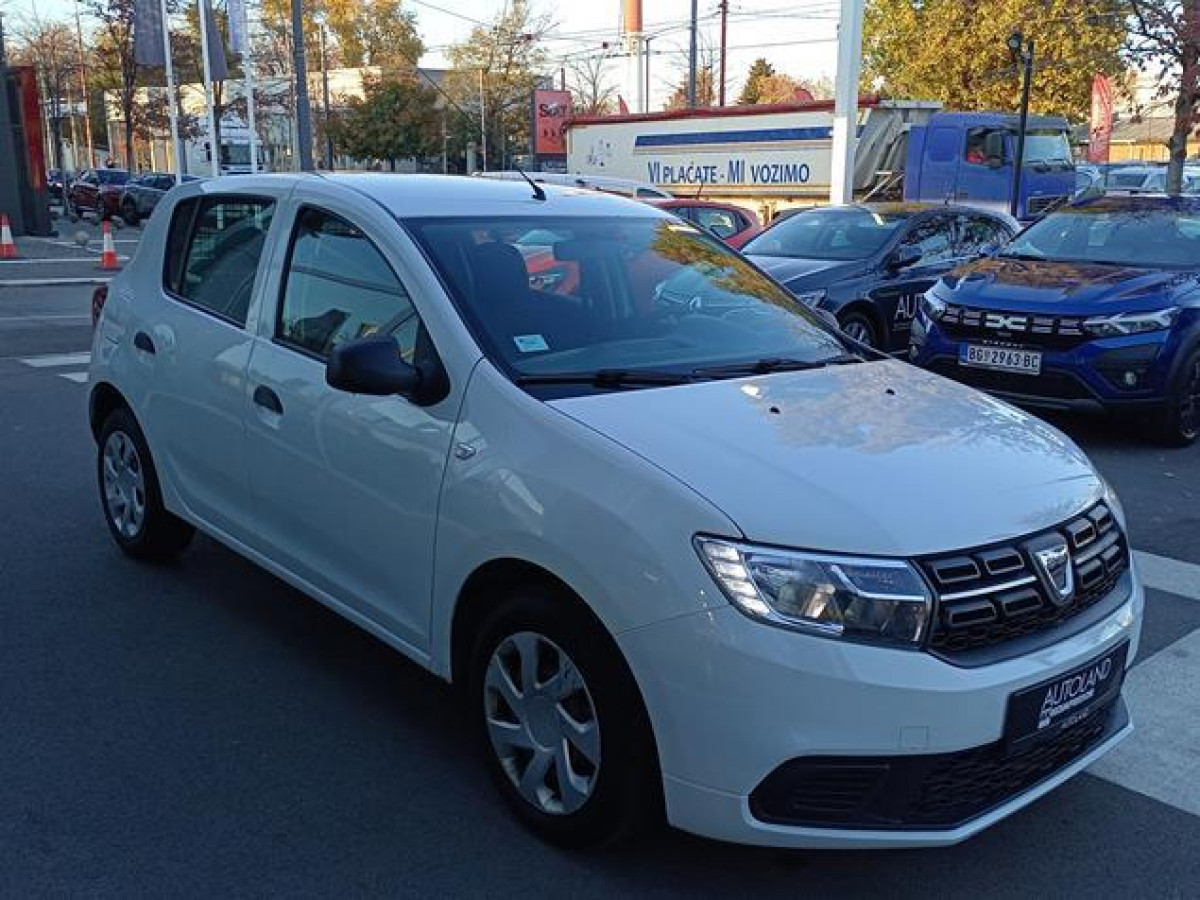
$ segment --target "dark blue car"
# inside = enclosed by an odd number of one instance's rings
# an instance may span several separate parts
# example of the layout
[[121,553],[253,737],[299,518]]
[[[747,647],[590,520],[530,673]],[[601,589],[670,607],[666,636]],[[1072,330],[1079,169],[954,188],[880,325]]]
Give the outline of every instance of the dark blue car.
[[1200,433],[1200,198],[1116,197],[1108,196],[1068,206],[1036,222],[996,253],[947,274],[926,293],[912,327],[910,355],[915,363],[1026,406],[1134,413],[1148,419],[1157,438],[1174,445],[1194,443]]

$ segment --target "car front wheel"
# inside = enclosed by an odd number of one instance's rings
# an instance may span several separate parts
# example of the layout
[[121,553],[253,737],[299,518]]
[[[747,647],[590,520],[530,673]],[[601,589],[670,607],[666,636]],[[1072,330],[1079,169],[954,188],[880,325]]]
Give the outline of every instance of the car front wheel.
[[610,637],[574,599],[534,584],[514,593],[480,630],[472,657],[470,695],[479,741],[496,784],[518,818],[546,841],[564,846],[579,847],[609,843],[638,831],[661,805],[657,755],[639,691]]
[[195,532],[191,526],[168,511],[163,504],[158,478],[145,438],[133,416],[127,409],[121,408],[111,413],[102,426],[98,441],[97,478],[105,519],[111,534],[122,551],[134,558],[150,561],[167,561],[175,558],[188,546]]
[[131,202],[127,202],[122,205],[121,217],[129,227],[136,227],[140,221],[140,216],[135,205]]
[[874,348],[879,348],[879,341],[874,324],[868,316],[861,312],[851,312],[839,318],[841,331],[849,337],[858,342]]
[[1173,390],[1168,394],[1156,431],[1161,442],[1171,446],[1188,446],[1200,439],[1200,349],[1190,355],[1179,371]]

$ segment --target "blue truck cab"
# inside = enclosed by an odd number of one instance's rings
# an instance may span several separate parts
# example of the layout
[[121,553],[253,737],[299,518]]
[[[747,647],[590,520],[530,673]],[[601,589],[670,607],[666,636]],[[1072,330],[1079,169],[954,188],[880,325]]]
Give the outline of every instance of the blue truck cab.
[[[903,198],[907,201],[940,203],[949,202],[1007,212],[1015,166],[1020,121],[1016,115],[991,112],[937,112],[924,123],[911,125],[906,151]],[[1070,148],[1068,123],[1062,117],[1030,116],[1027,122],[1022,179],[1017,218],[1026,222],[1067,201],[1075,189],[1075,167]]]

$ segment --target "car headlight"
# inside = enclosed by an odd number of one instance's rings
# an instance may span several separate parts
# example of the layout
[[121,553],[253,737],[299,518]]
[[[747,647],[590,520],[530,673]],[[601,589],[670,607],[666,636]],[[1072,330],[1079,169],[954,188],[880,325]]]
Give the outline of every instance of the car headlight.
[[909,563],[899,560],[844,557],[762,547],[699,536],[694,540],[702,560],[731,602],[741,611],[756,620],[824,636],[895,646],[913,647],[923,639],[931,619],[932,597],[923,580]]
[[1111,483],[1106,479],[1102,478],[1104,489],[1104,501],[1112,513],[1123,532],[1127,532],[1126,519],[1124,508]]
[[1180,311],[1180,307],[1171,307],[1151,312],[1139,313],[1125,313],[1108,316],[1096,316],[1085,319],[1082,326],[1084,331],[1090,335],[1102,337],[1115,337],[1164,330],[1171,328]]
[[924,293],[920,302],[920,308],[927,318],[933,321],[940,320],[946,311],[947,305],[945,301],[938,297],[931,290]]
[[826,297],[827,293],[824,289],[797,293],[793,294],[797,301],[809,307],[815,307]]

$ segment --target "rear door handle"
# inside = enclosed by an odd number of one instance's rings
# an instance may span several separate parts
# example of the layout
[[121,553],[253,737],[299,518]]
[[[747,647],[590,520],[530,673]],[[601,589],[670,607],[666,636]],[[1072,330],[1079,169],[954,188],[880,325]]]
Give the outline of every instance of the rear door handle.
[[276,392],[269,388],[263,385],[259,385],[253,392],[253,400],[256,404],[277,415],[282,415],[283,411],[283,407],[280,399]]
[[156,354],[156,348],[151,338],[144,332],[140,331],[135,334],[133,343],[135,348],[151,355]]

